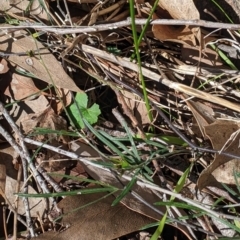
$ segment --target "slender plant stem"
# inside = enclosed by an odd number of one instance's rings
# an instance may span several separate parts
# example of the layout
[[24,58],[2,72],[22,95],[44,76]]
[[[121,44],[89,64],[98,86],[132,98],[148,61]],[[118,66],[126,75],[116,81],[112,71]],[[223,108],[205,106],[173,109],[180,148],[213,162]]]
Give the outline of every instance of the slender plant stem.
[[135,21],[135,13],[134,4],[134,0],[130,0],[129,2],[130,8],[130,13],[132,21],[131,25],[132,27],[132,31],[134,42],[135,51],[137,58],[139,74],[139,79],[140,77],[142,87],[145,104],[148,112],[148,116],[151,123],[153,121],[153,117],[150,106],[146,89],[145,81],[143,76],[142,69],[141,59],[139,49],[138,39],[136,26]]

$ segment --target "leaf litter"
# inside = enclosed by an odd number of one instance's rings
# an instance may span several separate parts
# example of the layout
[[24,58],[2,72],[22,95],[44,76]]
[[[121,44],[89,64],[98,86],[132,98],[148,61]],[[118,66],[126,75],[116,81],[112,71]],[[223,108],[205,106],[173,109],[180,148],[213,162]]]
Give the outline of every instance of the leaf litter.
[[[142,72],[147,86],[140,84],[139,67],[136,63],[131,26],[117,27],[117,23],[131,16],[127,1],[99,3],[95,1],[49,1],[35,0],[25,1],[4,1],[0,3],[3,20],[0,38],[1,60],[0,64],[1,100],[6,107],[7,113],[2,109],[0,124],[6,131],[0,129],[3,136],[0,157],[9,161],[2,160],[0,167],[1,180],[0,188],[2,201],[8,204],[8,211],[12,213],[14,220],[0,220],[0,232],[3,233],[3,224],[7,225],[6,239],[8,234],[12,234],[12,239],[24,239],[39,235],[38,239],[69,239],[83,239],[123,239],[131,234],[138,240],[144,232],[138,230],[148,224],[160,221],[165,212],[169,214],[165,221],[161,221],[163,231],[160,239],[201,239],[239,236],[237,211],[239,199],[239,123],[238,62],[229,54],[238,48],[238,33],[233,30],[227,34],[219,31],[213,32],[193,24],[176,26],[170,25],[154,25],[147,28],[143,39],[139,44]],[[193,1],[160,0],[150,19],[198,20],[205,16],[203,10]],[[67,26],[86,26],[90,29],[108,23],[112,24],[112,30],[95,31],[92,35],[51,33],[44,30],[44,25]],[[148,18],[154,2],[135,1],[136,18]],[[192,209],[177,208],[172,201],[171,208],[164,206],[155,206],[157,202],[167,202],[175,197],[176,204],[187,203]],[[180,194],[174,194],[180,178],[193,161],[194,162],[186,181],[181,183]],[[154,120],[150,122],[142,91],[146,87]],[[17,194],[48,194],[48,198],[17,197]],[[63,191],[69,193],[78,192],[78,196],[60,198]],[[213,3],[209,8],[213,15],[220,11]],[[107,189],[111,193],[100,194],[96,192],[99,187]],[[148,239],[154,239],[153,230],[147,229]],[[26,30],[19,30],[13,25],[26,25]],[[27,27],[43,25],[41,30]],[[85,190],[90,190],[93,194],[81,195]],[[111,203],[119,201],[119,205],[111,208]],[[231,213],[225,213],[223,207],[231,209]],[[51,193],[60,194],[56,199]],[[137,26],[138,34],[143,31]],[[215,51],[219,47],[223,52]],[[197,221],[200,227],[194,227]],[[237,13],[235,3],[233,9]],[[9,31],[2,29],[8,27]]]

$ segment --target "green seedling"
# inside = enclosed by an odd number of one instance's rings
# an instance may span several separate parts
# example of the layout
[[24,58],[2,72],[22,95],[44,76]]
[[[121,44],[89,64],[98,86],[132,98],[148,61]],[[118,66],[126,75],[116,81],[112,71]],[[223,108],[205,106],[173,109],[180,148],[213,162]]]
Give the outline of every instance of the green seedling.
[[94,103],[91,107],[88,108],[88,97],[86,93],[77,93],[74,100],[74,103],[67,107],[67,111],[74,123],[75,127],[80,128],[84,128],[85,124],[84,126],[83,118],[87,120],[90,124],[93,124],[97,122],[98,120],[98,118],[101,113],[99,106],[99,105]]

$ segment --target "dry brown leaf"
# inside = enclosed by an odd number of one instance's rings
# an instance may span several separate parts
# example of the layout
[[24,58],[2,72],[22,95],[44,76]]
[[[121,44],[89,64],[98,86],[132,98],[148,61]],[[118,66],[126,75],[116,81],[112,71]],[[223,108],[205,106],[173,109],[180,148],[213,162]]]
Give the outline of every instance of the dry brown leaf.
[[[16,193],[17,180],[7,176],[6,181],[6,189],[5,187],[6,195],[7,199],[8,199],[12,206],[16,206],[16,197],[15,193]],[[38,217],[38,214],[39,212],[41,216],[44,212],[45,208],[45,202],[43,198],[42,199],[38,198],[29,198],[29,204],[31,211],[31,216],[34,217]],[[23,202],[23,198],[19,198],[18,207],[18,214],[25,215],[26,212],[25,205]],[[39,193],[30,186],[28,188],[28,193],[31,194],[36,194]],[[24,182],[21,182],[19,187],[23,187]]]
[[23,102],[18,102],[17,104],[13,104],[12,108],[9,112],[12,117],[17,125],[20,126],[20,122],[30,114],[45,110],[49,104],[49,103],[45,97],[46,96],[41,95],[40,96],[34,99],[28,99]]
[[[31,114],[30,114],[25,118],[21,120],[21,126],[24,133],[27,134],[31,133],[37,127],[54,130],[67,130],[67,124],[65,119],[64,119],[60,116],[54,113],[54,111],[49,107],[43,111],[37,113]],[[50,143],[54,142],[56,140],[60,142],[62,142],[66,144],[69,140],[67,136],[60,136],[56,133],[48,133],[48,137],[50,141]],[[40,135],[38,135],[34,137],[34,139],[40,141],[44,141],[46,136]]]
[[[15,194],[17,190],[16,191],[17,181],[17,171],[14,167],[12,160],[14,159],[15,155],[15,151],[12,147],[7,144],[1,144],[0,151],[1,164],[5,165],[6,171],[6,179],[5,190],[5,194],[7,198],[10,202],[12,206],[14,206],[16,198]],[[29,203],[31,210],[31,216],[36,217],[37,217],[37,211],[41,214],[42,214],[45,208],[45,201],[42,199],[33,198],[29,198]],[[18,213],[24,215],[26,211],[23,203],[23,199],[19,197],[18,212]],[[30,185],[29,188],[29,193],[35,194],[37,193]],[[23,184],[23,182],[21,182],[21,187]],[[1,174],[3,174],[2,171]]]
[[0,62],[0,74],[3,74],[8,72],[9,70],[8,63],[3,57]]
[[[206,48],[203,50],[202,51],[202,55],[200,59],[199,56],[199,49],[196,48],[185,44],[183,44],[181,48],[181,58],[185,63],[190,64],[199,64],[200,67],[220,66],[224,65],[223,64],[219,55],[214,51],[212,49]],[[200,64],[199,62],[200,60]]]
[[[0,2],[0,9],[11,14],[11,13],[16,14],[21,17],[22,17],[25,10],[30,6],[29,11],[30,9],[30,14],[34,15],[42,19],[48,20],[48,16],[47,14],[42,8],[40,4],[40,1],[36,0],[32,0],[31,5],[28,0],[3,0],[1,1]],[[41,2],[44,3],[44,1]]]
[[74,196],[68,197],[62,200],[58,205],[59,208],[63,209],[63,213],[66,214],[72,211],[75,211],[67,215],[63,216],[62,222],[71,226],[67,230],[60,233],[48,232],[43,234],[39,236],[36,240],[51,240],[55,239],[60,240],[80,240],[111,240],[119,237],[126,234],[137,231],[142,227],[153,222],[150,218],[131,211],[127,208],[120,204],[112,208],[111,205],[114,200],[114,197],[110,196],[92,204],[89,206],[82,208],[77,211],[73,210],[86,205],[92,202],[97,200],[104,196],[104,194],[100,193],[97,194],[91,194],[78,196]]
[[72,100],[72,96],[70,91],[66,89],[61,88],[57,88],[58,96],[57,96],[54,98],[56,99],[51,101],[51,106],[55,113],[60,114],[63,110],[65,108],[71,104]]
[[[166,25],[153,25],[152,28],[153,33],[156,38],[162,41],[171,40],[175,40],[180,43],[185,44],[187,43],[191,45],[196,45],[195,35],[193,33],[194,28],[186,26],[175,27]],[[153,19],[159,19],[159,17],[155,14],[153,14]]]
[[145,103],[142,100],[142,99],[132,93],[126,91],[122,93],[125,97],[125,100],[128,105],[128,107],[132,110],[133,114],[136,118],[140,124],[141,125],[149,124],[149,122],[148,111],[147,111]]
[[35,85],[32,79],[32,78],[14,73],[12,75],[12,80],[7,88],[4,93],[15,100],[20,100],[24,98],[28,97],[40,91]]
[[[239,123],[235,121],[229,120],[217,120],[208,126],[205,126],[205,133],[211,141],[214,150],[222,150],[233,154],[240,155],[239,140]],[[220,186],[218,182],[222,182],[228,184],[236,184],[233,174],[233,170],[240,171],[240,161],[226,156],[216,154],[214,161],[203,171],[199,177],[197,184],[200,190],[207,186]]]
[[[159,1],[159,6],[163,9],[158,9],[157,13],[153,14],[153,19],[169,18],[169,14],[173,19],[181,19],[185,20],[200,19],[199,13],[192,0],[187,0],[163,0]],[[157,25],[153,25],[152,29],[154,36],[158,39],[163,41],[166,40],[176,40],[183,43],[187,43],[196,46],[196,38],[200,43],[200,32],[199,28],[195,27],[185,26],[181,26],[175,27],[177,26]]]
[[171,18],[176,19],[191,20],[200,19],[200,16],[198,11],[193,1],[191,0],[163,0],[159,1],[159,6],[168,11],[168,13],[173,17]]
[[[60,116],[55,114],[51,108],[48,108],[43,111],[35,114],[30,114],[25,118],[21,120],[21,128],[25,134],[29,134],[33,132],[36,127],[58,131],[62,131],[63,130],[67,131],[67,124],[65,120]],[[38,156],[37,160],[38,160],[40,164],[51,171],[56,171],[68,166],[70,166],[71,162],[70,160],[66,159],[66,157],[59,154],[50,150],[46,150],[46,152],[42,152]],[[68,137],[63,135],[59,135],[58,133],[50,133],[43,135],[36,135],[32,137],[35,140],[43,142],[48,141],[52,146],[59,147],[61,146],[62,149],[68,150],[68,142],[70,141]]]
[[[8,60],[33,74],[36,77],[50,84],[54,84],[59,87],[64,88],[76,92],[81,92],[81,91],[63,69],[61,65],[51,53],[48,49],[44,47],[41,43],[36,41],[33,37],[31,37],[27,31],[15,31],[11,36],[18,40],[14,40],[7,35],[0,36],[0,51],[11,53],[21,53],[25,52],[27,56],[23,56],[13,55],[9,56]],[[33,57],[28,56],[27,53],[30,51],[36,52]],[[5,24],[3,26],[11,26]]]
[[[197,101],[187,100],[186,102],[192,113],[198,125],[200,131],[204,139],[205,139],[209,138],[205,135],[204,127],[207,126],[215,121],[215,119],[213,116],[214,114],[213,109]],[[185,98],[188,98],[186,97],[188,96],[184,95]]]
[[[130,194],[129,194],[123,198],[121,202],[123,204],[127,207],[134,211],[151,218],[157,220],[161,219],[161,214],[158,213],[142,203],[141,201]],[[82,163],[85,170],[88,174],[96,180],[102,182],[107,183],[120,189],[122,188],[122,184],[119,181],[114,175],[113,173],[100,169],[88,164]],[[155,205],[153,204],[159,201],[159,196],[150,189],[146,187],[141,187],[136,185],[131,189],[134,191],[150,205]],[[100,155],[94,150],[88,146],[88,148],[81,146],[85,146],[81,144],[80,145],[75,142],[71,142],[71,150],[79,155],[95,157]],[[176,227],[185,234],[191,240],[191,235],[186,227],[182,225]],[[163,213],[165,213],[166,209],[164,206],[154,206]],[[119,176],[119,178],[123,184],[127,185],[129,182]],[[183,210],[179,209],[180,212],[184,215],[186,214]],[[171,213],[177,217],[177,214],[174,212]],[[115,197],[119,196],[115,193]]]

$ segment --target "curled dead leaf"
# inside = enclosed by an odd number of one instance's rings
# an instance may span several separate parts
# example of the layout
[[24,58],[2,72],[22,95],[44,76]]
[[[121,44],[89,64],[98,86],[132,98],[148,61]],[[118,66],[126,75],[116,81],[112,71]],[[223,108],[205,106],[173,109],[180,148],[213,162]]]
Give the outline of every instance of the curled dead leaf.
[[[223,151],[238,155],[240,154],[239,142],[240,130],[239,124],[237,121],[229,120],[216,120],[216,122],[204,127],[206,134],[210,140],[214,149],[219,151]],[[236,184],[233,172],[234,170],[238,172],[240,171],[240,161],[229,157],[218,154],[216,154],[214,161],[204,170],[199,177],[197,184],[200,190],[207,186],[221,186],[220,182],[227,184],[231,184],[235,185]]]
[[[213,118],[214,113],[212,108],[197,101],[187,100],[186,102],[192,113],[198,126],[196,126],[193,125],[193,130],[198,136],[198,132],[197,130],[200,130],[201,133],[203,138],[206,139],[208,138],[205,133],[204,128],[206,126],[207,126],[215,121],[214,116]],[[186,99],[188,98],[187,95],[183,94],[184,98]],[[199,128],[197,129],[196,127],[197,127]]]
[[[160,9],[153,15],[153,19],[157,19],[168,18],[189,20],[196,19],[200,19],[199,13],[192,0],[182,0],[180,1],[176,0],[160,0],[159,3]],[[187,26],[179,26],[179,27],[163,25],[153,25],[152,28],[153,33],[156,38],[163,41],[166,40],[175,40],[192,45],[197,45],[195,39],[200,40],[199,32],[200,33],[199,28]]]
[[0,74],[3,74],[8,72],[9,70],[8,63],[3,57],[0,62]]

